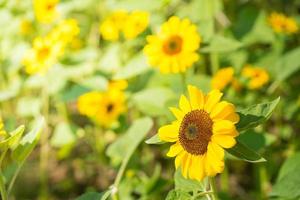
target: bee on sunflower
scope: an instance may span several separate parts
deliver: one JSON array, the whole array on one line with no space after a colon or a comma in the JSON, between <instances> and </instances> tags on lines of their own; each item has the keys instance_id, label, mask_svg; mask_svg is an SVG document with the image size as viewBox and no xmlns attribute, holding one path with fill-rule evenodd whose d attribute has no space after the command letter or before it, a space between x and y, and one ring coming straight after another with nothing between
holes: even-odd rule
<instances>
[{"instance_id":1,"label":"bee on sunflower","mask_svg":"<svg viewBox=\"0 0 300 200\"><path fill-rule=\"evenodd\" d=\"M144 48L144 52L147 57L150 64L154 67L159 68L162 73L175 73L184 72L196 62L199 58L199 56L196 51L197 51L200 45L201 39L200 35L198 34L196 25L192 24L189 19L185 19L181 20L177 17L173 16L166 22L161 26L160 32L156 35L151 35L147 37L148 44Z\"/></svg>"},{"instance_id":2,"label":"bee on sunflower","mask_svg":"<svg viewBox=\"0 0 300 200\"><path fill-rule=\"evenodd\" d=\"M159 137L162 141L175 143L170 148L167 154L170 157L175 157L175 168L181 168L182 175L186 178L202 181L207 176L212 177L224 170L224 149L233 147L236 143L236 138L239 134L235 126L239 121L239 116L236 112L235 106L227 101L221 101L222 93L218 90L213 90L206 95L194 86L188 85L189 99L184 95L181 96L179 103L179 108L170 108L171 111L176 118L171 124L161 127L158 132Z\"/></svg>"}]
</instances>

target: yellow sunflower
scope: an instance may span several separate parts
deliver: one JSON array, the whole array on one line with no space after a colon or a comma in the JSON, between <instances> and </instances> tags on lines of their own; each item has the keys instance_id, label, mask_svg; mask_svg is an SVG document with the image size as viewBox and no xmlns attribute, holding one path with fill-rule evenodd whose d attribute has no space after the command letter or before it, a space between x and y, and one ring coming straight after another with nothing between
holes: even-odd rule
<instances>
[{"instance_id":1,"label":"yellow sunflower","mask_svg":"<svg viewBox=\"0 0 300 200\"><path fill-rule=\"evenodd\" d=\"M130 13L127 18L122 29L124 34L124 37L127 39L132 39L136 37L146 29L149 23L149 14L148 12L140 11L134 11Z\"/></svg>"},{"instance_id":2,"label":"yellow sunflower","mask_svg":"<svg viewBox=\"0 0 300 200\"><path fill-rule=\"evenodd\" d=\"M233 67L225 67L227 68L223 68L217 71L215 75L213 77L211 83L212 88L215 89L222 90L233 81L234 77L234 71Z\"/></svg>"},{"instance_id":3,"label":"yellow sunflower","mask_svg":"<svg viewBox=\"0 0 300 200\"><path fill-rule=\"evenodd\" d=\"M239 134L234 125L239 121L239 116L236 112L234 105L225 101L221 101L222 93L218 90L213 90L207 95L204 94L194 86L189 85L188 87L189 97L189 101L183 94L181 97L179 103L179 108L169 108L177 119L170 124L162 127L161 127L158 132L160 139L167 142L174 142L166 155L170 157L175 157L175 168L181 167L182 175L186 178L200 180L207 176L214 176L218 173L222 172L224 168L224 148L232 148L236 143L235 137Z\"/></svg>"},{"instance_id":4,"label":"yellow sunflower","mask_svg":"<svg viewBox=\"0 0 300 200\"><path fill-rule=\"evenodd\" d=\"M61 22L50 32L49 37L50 37L57 42L61 42L64 45L71 43L76 37L79 34L80 30L78 26L77 20L73 19L66 19Z\"/></svg>"},{"instance_id":5,"label":"yellow sunflower","mask_svg":"<svg viewBox=\"0 0 300 200\"><path fill-rule=\"evenodd\" d=\"M28 74L43 73L44 73L52 66L57 62L58 56L60 56L62 52L62 48L61 45L52 40L51 38L47 37L41 38L43 37L38 37L34 39L33 43L33 47L29 50L26 53L23 59L23 63L25 66L25 70Z\"/></svg>"},{"instance_id":6,"label":"yellow sunflower","mask_svg":"<svg viewBox=\"0 0 300 200\"><path fill-rule=\"evenodd\" d=\"M269 79L269 75L267 71L266 70L262 68L249 65L248 65L244 67L242 71L242 75L247 78L249 82L248 83L248 87L251 89L258 89L262 87L267 83L268 83Z\"/></svg>"},{"instance_id":7,"label":"yellow sunflower","mask_svg":"<svg viewBox=\"0 0 300 200\"><path fill-rule=\"evenodd\" d=\"M114 89L116 90L111 89L113 90L109 90L106 92L99 92L95 91L84 94L78 98L78 109L80 113L89 117L93 119L100 124L106 127L108 127L117 120L120 115L126 110L125 103L125 96L123 92L119 90Z\"/></svg>"},{"instance_id":8,"label":"yellow sunflower","mask_svg":"<svg viewBox=\"0 0 300 200\"><path fill-rule=\"evenodd\" d=\"M107 18L103 21L99 28L99 31L105 40L115 41L119 39L119 33L123 27L125 22L127 19L128 15L127 11L123 10L119 10L115 11Z\"/></svg>"},{"instance_id":9,"label":"yellow sunflower","mask_svg":"<svg viewBox=\"0 0 300 200\"><path fill-rule=\"evenodd\" d=\"M278 33L292 34L297 32L299 28L298 27L297 22L293 18L285 16L284 14L274 12L268 17L268 21L273 30Z\"/></svg>"},{"instance_id":10,"label":"yellow sunflower","mask_svg":"<svg viewBox=\"0 0 300 200\"><path fill-rule=\"evenodd\" d=\"M176 73L183 72L199 59L199 56L196 51L199 48L201 39L199 34L197 32L197 27L191 23L189 19L185 19L181 20L178 17L174 16L161 26L161 29L158 35L151 35L147 37L148 44L144 48L144 52L148 58L149 63L153 66L159 68L162 73Z\"/></svg>"},{"instance_id":11,"label":"yellow sunflower","mask_svg":"<svg viewBox=\"0 0 300 200\"><path fill-rule=\"evenodd\" d=\"M59 0L33 0L34 8L35 15L38 21L42 23L50 23L54 21L57 18L58 14L56 7L59 2Z\"/></svg>"}]
</instances>

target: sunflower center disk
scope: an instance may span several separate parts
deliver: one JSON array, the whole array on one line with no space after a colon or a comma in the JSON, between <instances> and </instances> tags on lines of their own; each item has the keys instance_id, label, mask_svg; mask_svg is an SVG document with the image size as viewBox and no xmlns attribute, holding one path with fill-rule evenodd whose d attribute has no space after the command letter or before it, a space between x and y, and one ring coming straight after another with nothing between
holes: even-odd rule
<instances>
[{"instance_id":1,"label":"sunflower center disk","mask_svg":"<svg viewBox=\"0 0 300 200\"><path fill-rule=\"evenodd\" d=\"M170 55L174 55L180 52L181 52L183 40L182 39L180 36L175 35L170 37L164 42L163 47L163 49L165 53Z\"/></svg>"},{"instance_id":2,"label":"sunflower center disk","mask_svg":"<svg viewBox=\"0 0 300 200\"><path fill-rule=\"evenodd\" d=\"M202 110L193 110L185 115L182 121L179 131L179 140L184 149L188 152L194 155L200 155L204 154L207 150L207 147L212 135L212 129L213 123L209 115L206 111Z\"/></svg>"}]
</instances>

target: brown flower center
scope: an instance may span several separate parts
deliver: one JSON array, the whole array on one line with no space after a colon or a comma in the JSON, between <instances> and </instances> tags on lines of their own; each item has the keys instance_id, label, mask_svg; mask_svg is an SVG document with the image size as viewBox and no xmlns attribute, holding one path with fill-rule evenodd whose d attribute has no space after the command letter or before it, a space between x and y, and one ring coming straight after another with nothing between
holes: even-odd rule
<instances>
[{"instance_id":1,"label":"brown flower center","mask_svg":"<svg viewBox=\"0 0 300 200\"><path fill-rule=\"evenodd\" d=\"M185 115L182 121L179 131L179 139L180 143L186 151L194 155L200 155L204 154L207 150L207 147L212 135L212 129L213 123L209 115L206 111L202 110L193 110Z\"/></svg>"},{"instance_id":2,"label":"brown flower center","mask_svg":"<svg viewBox=\"0 0 300 200\"><path fill-rule=\"evenodd\" d=\"M110 103L110 104L107 105L106 109L107 113L109 113L113 111L114 107L114 105Z\"/></svg>"},{"instance_id":3,"label":"brown flower center","mask_svg":"<svg viewBox=\"0 0 300 200\"><path fill-rule=\"evenodd\" d=\"M48 47L44 47L40 49L39 49L37 53L38 59L41 60L45 60L48 56L50 52L50 49Z\"/></svg>"},{"instance_id":4,"label":"brown flower center","mask_svg":"<svg viewBox=\"0 0 300 200\"><path fill-rule=\"evenodd\" d=\"M180 36L175 35L170 37L164 42L163 46L163 50L166 54L173 55L178 54L182 49L183 40L182 39Z\"/></svg>"}]
</instances>

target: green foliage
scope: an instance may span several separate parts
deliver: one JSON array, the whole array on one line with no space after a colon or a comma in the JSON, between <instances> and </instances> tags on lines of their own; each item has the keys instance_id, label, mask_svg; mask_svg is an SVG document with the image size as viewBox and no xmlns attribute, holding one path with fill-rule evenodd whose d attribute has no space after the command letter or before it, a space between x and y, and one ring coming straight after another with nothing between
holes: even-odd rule
<instances>
[{"instance_id":1,"label":"green foliage","mask_svg":"<svg viewBox=\"0 0 300 200\"><path fill-rule=\"evenodd\" d=\"M278 98L270 102L254 105L246 109L238 111L238 113L240 116L240 120L237 125L237 129L240 131L243 131L248 129L253 128L264 122L269 118L276 107L280 100L279 96Z\"/></svg>"},{"instance_id":2,"label":"green foliage","mask_svg":"<svg viewBox=\"0 0 300 200\"><path fill-rule=\"evenodd\" d=\"M149 118L142 118L134 121L132 125L128 130L128 131L112 144L109 146L106 153L112 159L114 163L118 164L126 157L130 156L145 137L150 130L153 124L152 120Z\"/></svg>"},{"instance_id":3,"label":"green foliage","mask_svg":"<svg viewBox=\"0 0 300 200\"><path fill-rule=\"evenodd\" d=\"M270 195L273 197L276 197L284 199L299 199L300 195L299 187L300 183L300 177L296 175L299 172L300 168L300 153L298 152L286 160L282 167L281 168L276 182Z\"/></svg>"}]
</instances>

